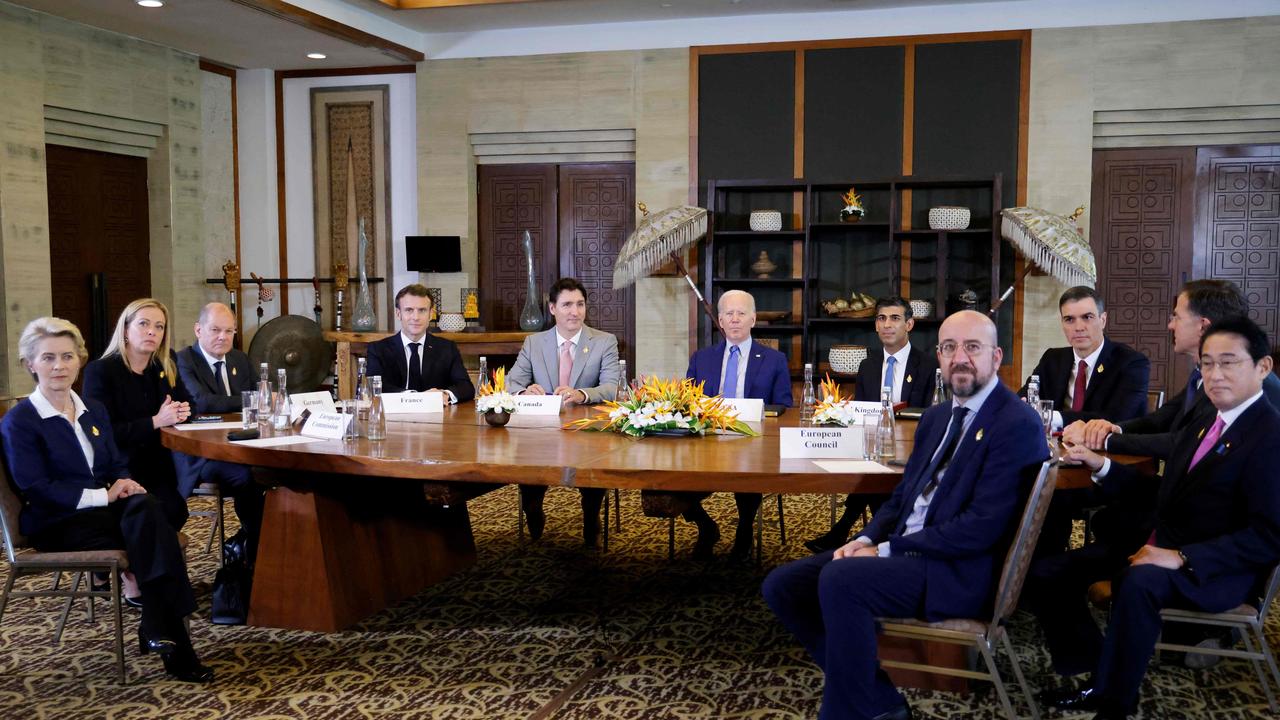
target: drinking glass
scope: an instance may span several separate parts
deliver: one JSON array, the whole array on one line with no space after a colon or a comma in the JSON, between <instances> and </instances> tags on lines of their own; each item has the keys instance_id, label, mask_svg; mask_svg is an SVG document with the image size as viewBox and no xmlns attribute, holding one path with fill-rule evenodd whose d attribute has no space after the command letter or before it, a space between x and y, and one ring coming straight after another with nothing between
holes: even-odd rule
<instances>
[{"instance_id":1,"label":"drinking glass","mask_svg":"<svg viewBox=\"0 0 1280 720\"><path fill-rule=\"evenodd\" d=\"M241 392L242 398L242 429L247 429L256 428L258 423L258 396L257 391L251 390L247 390Z\"/></svg>"},{"instance_id":2,"label":"drinking glass","mask_svg":"<svg viewBox=\"0 0 1280 720\"><path fill-rule=\"evenodd\" d=\"M863 455L864 460L879 460L880 444L880 422L879 417L869 415L862 418L863 442L864 442Z\"/></svg>"},{"instance_id":3,"label":"drinking glass","mask_svg":"<svg viewBox=\"0 0 1280 720\"><path fill-rule=\"evenodd\" d=\"M1050 400L1040 400L1038 404L1038 411L1040 415L1045 432L1046 438L1052 437L1054 409L1054 403Z\"/></svg>"},{"instance_id":4,"label":"drinking glass","mask_svg":"<svg viewBox=\"0 0 1280 720\"><path fill-rule=\"evenodd\" d=\"M341 400L339 409L347 418L347 422L344 428L343 438L345 442L353 443L358 439L357 416L358 412L357 407L358 400Z\"/></svg>"}]
</instances>

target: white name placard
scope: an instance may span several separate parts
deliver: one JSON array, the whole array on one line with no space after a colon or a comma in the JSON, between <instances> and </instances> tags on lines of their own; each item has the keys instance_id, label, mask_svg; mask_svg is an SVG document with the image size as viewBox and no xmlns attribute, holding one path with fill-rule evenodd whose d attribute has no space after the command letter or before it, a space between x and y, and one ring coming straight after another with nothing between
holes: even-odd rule
<instances>
[{"instance_id":1,"label":"white name placard","mask_svg":"<svg viewBox=\"0 0 1280 720\"><path fill-rule=\"evenodd\" d=\"M780 458L861 458L863 454L863 429L859 427L846 428L837 426L827 427L780 428Z\"/></svg>"},{"instance_id":2,"label":"white name placard","mask_svg":"<svg viewBox=\"0 0 1280 720\"><path fill-rule=\"evenodd\" d=\"M762 399L738 398L722 399L723 406L731 409L736 413L739 420L745 422L761 422L763 415L763 409L764 403Z\"/></svg>"},{"instance_id":3,"label":"white name placard","mask_svg":"<svg viewBox=\"0 0 1280 720\"><path fill-rule=\"evenodd\" d=\"M386 393L382 395L384 410L387 415L442 413L444 409L442 396L440 392L403 392L401 393Z\"/></svg>"},{"instance_id":4,"label":"white name placard","mask_svg":"<svg viewBox=\"0 0 1280 720\"><path fill-rule=\"evenodd\" d=\"M300 432L301 435L325 439L342 439L347 425L352 419L352 415L331 412L319 411L311 414Z\"/></svg>"},{"instance_id":5,"label":"white name placard","mask_svg":"<svg viewBox=\"0 0 1280 720\"><path fill-rule=\"evenodd\" d=\"M849 402L850 409L860 418L872 417L879 418L882 408L879 402L869 401L853 401Z\"/></svg>"},{"instance_id":6,"label":"white name placard","mask_svg":"<svg viewBox=\"0 0 1280 720\"><path fill-rule=\"evenodd\" d=\"M336 410L331 394L322 390L314 392L290 394L291 412L290 422L296 420L306 408L314 414L319 411L332 412Z\"/></svg>"},{"instance_id":7,"label":"white name placard","mask_svg":"<svg viewBox=\"0 0 1280 720\"><path fill-rule=\"evenodd\" d=\"M543 415L559 415L563 399L558 395L517 395L514 397L518 413L532 416Z\"/></svg>"}]
</instances>

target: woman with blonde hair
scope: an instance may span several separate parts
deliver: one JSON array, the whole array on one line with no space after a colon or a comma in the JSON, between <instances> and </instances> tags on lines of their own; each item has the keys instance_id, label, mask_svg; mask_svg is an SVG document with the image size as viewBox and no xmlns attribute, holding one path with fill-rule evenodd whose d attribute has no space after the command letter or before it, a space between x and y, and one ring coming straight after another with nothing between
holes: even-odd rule
<instances>
[{"instance_id":1,"label":"woman with blonde hair","mask_svg":"<svg viewBox=\"0 0 1280 720\"><path fill-rule=\"evenodd\" d=\"M178 488L177 472L172 452L161 444L160 429L185 421L190 416L189 396L178 375L169 337L170 316L164 304L152 297L130 302L121 313L113 335L102 357L89 363L84 370L84 395L105 405L111 420L111 427L116 445L126 455L130 471L161 503L173 527L180 530L188 515L186 503Z\"/></svg>"},{"instance_id":2,"label":"woman with blonde hair","mask_svg":"<svg viewBox=\"0 0 1280 720\"><path fill-rule=\"evenodd\" d=\"M188 682L210 682L214 673L198 661L183 621L196 607L177 533L159 501L136 481L113 439L106 407L91 398L81 398L71 389L88 355L80 332L70 321L46 316L28 323L18 343L22 362L38 384L31 394L6 414L0 427L9 473L23 501L19 528L40 551L63 552L124 548L141 589L142 617L139 628L139 651L161 654L167 673Z\"/></svg>"}]
</instances>

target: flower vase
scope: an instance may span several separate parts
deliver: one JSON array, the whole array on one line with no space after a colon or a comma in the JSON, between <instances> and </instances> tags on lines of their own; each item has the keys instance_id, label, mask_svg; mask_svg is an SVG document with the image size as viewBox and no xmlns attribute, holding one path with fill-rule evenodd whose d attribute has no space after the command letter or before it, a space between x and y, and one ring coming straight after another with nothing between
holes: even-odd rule
<instances>
[{"instance_id":1,"label":"flower vase","mask_svg":"<svg viewBox=\"0 0 1280 720\"><path fill-rule=\"evenodd\" d=\"M373 332L376 328L376 318L374 313L372 299L367 276L366 259L368 244L365 228L364 218L360 218L359 225L358 288L355 307L352 319L352 329L357 332Z\"/></svg>"},{"instance_id":2,"label":"flower vase","mask_svg":"<svg viewBox=\"0 0 1280 720\"><path fill-rule=\"evenodd\" d=\"M858 223L862 218L862 214L857 212L851 212L846 209L842 209L840 213L840 221L844 223Z\"/></svg>"},{"instance_id":3,"label":"flower vase","mask_svg":"<svg viewBox=\"0 0 1280 720\"><path fill-rule=\"evenodd\" d=\"M508 423L511 417L511 413L499 410L488 410L483 415L487 424L493 427L503 427Z\"/></svg>"},{"instance_id":4,"label":"flower vase","mask_svg":"<svg viewBox=\"0 0 1280 720\"><path fill-rule=\"evenodd\" d=\"M526 256L527 274L527 296L519 320L520 328L527 332L537 332L543 328L544 318L540 302L541 295L537 287L534 265L532 242L529 230L524 230L522 237L522 244Z\"/></svg>"}]
</instances>

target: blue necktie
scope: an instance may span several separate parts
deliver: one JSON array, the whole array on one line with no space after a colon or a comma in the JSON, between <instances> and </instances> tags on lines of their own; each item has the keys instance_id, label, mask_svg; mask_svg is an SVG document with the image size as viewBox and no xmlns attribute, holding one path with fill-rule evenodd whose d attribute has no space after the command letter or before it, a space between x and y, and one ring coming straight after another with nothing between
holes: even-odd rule
<instances>
[{"instance_id":1,"label":"blue necktie","mask_svg":"<svg viewBox=\"0 0 1280 720\"><path fill-rule=\"evenodd\" d=\"M735 345L730 347L729 357L725 367L724 378L722 383L721 394L723 398L736 398L737 390L738 369L740 350L738 346Z\"/></svg>"},{"instance_id":2,"label":"blue necktie","mask_svg":"<svg viewBox=\"0 0 1280 720\"><path fill-rule=\"evenodd\" d=\"M1198 389L1198 384L1202 377L1199 367L1197 366L1190 375L1184 396L1184 405L1183 412L1189 411Z\"/></svg>"},{"instance_id":3,"label":"blue necktie","mask_svg":"<svg viewBox=\"0 0 1280 720\"><path fill-rule=\"evenodd\" d=\"M929 479L921 494L929 494L938 484L937 472L948 463L956 448L963 433L963 423L969 409L963 406L955 406L953 410L953 416L941 445L942 449L926 468L925 475Z\"/></svg>"},{"instance_id":4,"label":"blue necktie","mask_svg":"<svg viewBox=\"0 0 1280 720\"><path fill-rule=\"evenodd\" d=\"M889 399L893 403L893 394L895 374L896 357L891 355L887 360L887 366L883 386L889 388Z\"/></svg>"}]
</instances>

